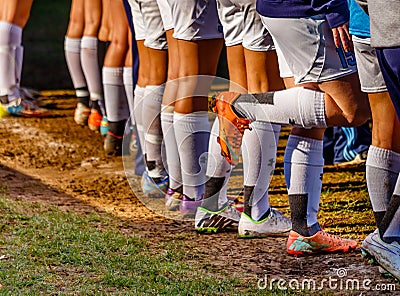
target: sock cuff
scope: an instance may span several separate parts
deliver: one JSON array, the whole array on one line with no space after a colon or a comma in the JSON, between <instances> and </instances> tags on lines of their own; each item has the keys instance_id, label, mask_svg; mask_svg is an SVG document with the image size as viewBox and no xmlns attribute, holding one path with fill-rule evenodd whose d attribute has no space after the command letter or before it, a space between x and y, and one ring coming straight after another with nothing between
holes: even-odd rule
<instances>
[{"instance_id":1,"label":"sock cuff","mask_svg":"<svg viewBox=\"0 0 400 296\"><path fill-rule=\"evenodd\" d=\"M115 85L122 86L123 84L123 68L121 67L104 67L102 68L103 80L103 84Z\"/></svg>"},{"instance_id":2,"label":"sock cuff","mask_svg":"<svg viewBox=\"0 0 400 296\"><path fill-rule=\"evenodd\" d=\"M64 45L64 49L67 51L75 53L80 53L81 47L81 38L72 38L65 36Z\"/></svg>"},{"instance_id":3,"label":"sock cuff","mask_svg":"<svg viewBox=\"0 0 400 296\"><path fill-rule=\"evenodd\" d=\"M391 150L385 149L370 145L368 152L366 163L367 166L375 167L387 170L396 173L400 173L400 153L397 153Z\"/></svg>"},{"instance_id":4,"label":"sock cuff","mask_svg":"<svg viewBox=\"0 0 400 296\"><path fill-rule=\"evenodd\" d=\"M123 81L124 85L133 85L133 68L131 67L123 67Z\"/></svg>"},{"instance_id":5,"label":"sock cuff","mask_svg":"<svg viewBox=\"0 0 400 296\"><path fill-rule=\"evenodd\" d=\"M161 116L161 121L169 123L173 123L174 121L174 113L170 112L161 112L160 118Z\"/></svg>"},{"instance_id":6,"label":"sock cuff","mask_svg":"<svg viewBox=\"0 0 400 296\"><path fill-rule=\"evenodd\" d=\"M294 135L290 135L287 142L287 147L290 148L296 148L300 149L305 152L319 150L323 151L323 141L305 137Z\"/></svg>"},{"instance_id":7,"label":"sock cuff","mask_svg":"<svg viewBox=\"0 0 400 296\"><path fill-rule=\"evenodd\" d=\"M179 126L182 131L189 132L205 132L209 133L210 131L210 124L208 118L208 112L206 111L200 111L191 113L187 114L184 114L176 112L175 111L173 117L175 126Z\"/></svg>"},{"instance_id":8,"label":"sock cuff","mask_svg":"<svg viewBox=\"0 0 400 296\"><path fill-rule=\"evenodd\" d=\"M13 46L17 46L21 44L22 42L22 33L23 29L15 24L3 21L0 21L0 33L1 31L0 38L0 45Z\"/></svg>"},{"instance_id":9,"label":"sock cuff","mask_svg":"<svg viewBox=\"0 0 400 296\"><path fill-rule=\"evenodd\" d=\"M301 87L298 94L298 106L300 111L301 117L302 122L301 123L303 127L316 127L323 128L327 127L326 123L325 112L325 100L324 96L325 96L324 92L309 89ZM311 113L306 109L308 105L314 108L314 112L315 117L311 116L306 116ZM311 99L313 102L313 104L303 103L303 101L308 101Z\"/></svg>"},{"instance_id":10,"label":"sock cuff","mask_svg":"<svg viewBox=\"0 0 400 296\"><path fill-rule=\"evenodd\" d=\"M90 49L97 49L98 45L98 39L97 37L87 36L83 36L81 40L81 48Z\"/></svg>"},{"instance_id":11,"label":"sock cuff","mask_svg":"<svg viewBox=\"0 0 400 296\"><path fill-rule=\"evenodd\" d=\"M138 85L136 85L135 88L134 93L135 97L143 97L145 89L145 88Z\"/></svg>"},{"instance_id":12,"label":"sock cuff","mask_svg":"<svg viewBox=\"0 0 400 296\"><path fill-rule=\"evenodd\" d=\"M145 96L149 96L156 99L161 102L163 94L164 94L165 84L161 84L163 85L147 85L145 88L144 94Z\"/></svg>"}]
</instances>

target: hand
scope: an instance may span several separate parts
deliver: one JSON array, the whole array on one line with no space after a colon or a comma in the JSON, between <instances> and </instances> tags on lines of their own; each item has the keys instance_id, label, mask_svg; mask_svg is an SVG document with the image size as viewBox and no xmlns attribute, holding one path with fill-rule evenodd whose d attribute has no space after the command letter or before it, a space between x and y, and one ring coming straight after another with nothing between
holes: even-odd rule
<instances>
[{"instance_id":1,"label":"hand","mask_svg":"<svg viewBox=\"0 0 400 296\"><path fill-rule=\"evenodd\" d=\"M341 46L343 46L344 51L347 52L351 51L352 53L354 50L353 45L350 34L349 33L348 26L348 22L344 24L339 26L332 29L333 37L335 45L338 49Z\"/></svg>"}]
</instances>

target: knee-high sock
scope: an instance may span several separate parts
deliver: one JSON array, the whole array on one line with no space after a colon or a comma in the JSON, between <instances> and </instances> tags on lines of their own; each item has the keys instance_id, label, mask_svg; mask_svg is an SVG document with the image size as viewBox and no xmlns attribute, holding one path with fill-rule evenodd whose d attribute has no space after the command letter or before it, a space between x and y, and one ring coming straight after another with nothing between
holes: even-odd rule
<instances>
[{"instance_id":1,"label":"knee-high sock","mask_svg":"<svg viewBox=\"0 0 400 296\"><path fill-rule=\"evenodd\" d=\"M127 99L129 108L130 115L131 125L135 125L134 116L134 91L133 78L132 67L124 67L123 70L123 82Z\"/></svg>"},{"instance_id":2,"label":"knee-high sock","mask_svg":"<svg viewBox=\"0 0 400 296\"><path fill-rule=\"evenodd\" d=\"M382 221L383 228L387 228L386 229L383 234L383 240L388 243L395 241L400 244L400 180L399 176L394 190L393 195L388 206L386 213Z\"/></svg>"},{"instance_id":3,"label":"knee-high sock","mask_svg":"<svg viewBox=\"0 0 400 296\"><path fill-rule=\"evenodd\" d=\"M20 45L16 47L15 52L16 70L16 76L15 76L17 87L20 87L21 80L22 74L23 56L24 51L24 47L21 45Z\"/></svg>"},{"instance_id":4,"label":"knee-high sock","mask_svg":"<svg viewBox=\"0 0 400 296\"><path fill-rule=\"evenodd\" d=\"M173 108L165 106L162 106L161 118L161 122L163 134L163 138L165 146L167 169L169 177L169 187L174 190L179 190L182 186L182 182L181 167L178 149L176 141L174 126L173 112Z\"/></svg>"},{"instance_id":5,"label":"knee-high sock","mask_svg":"<svg viewBox=\"0 0 400 296\"><path fill-rule=\"evenodd\" d=\"M287 185L293 226L293 230L303 235L307 236L312 235L320 229L317 220L317 216L319 205L322 186L322 178L324 161L322 156L323 146L322 141L308 138L290 135L288 140L284 158L284 172ZM306 208L303 204L306 203Z\"/></svg>"},{"instance_id":6,"label":"knee-high sock","mask_svg":"<svg viewBox=\"0 0 400 296\"><path fill-rule=\"evenodd\" d=\"M142 123L143 107L143 100L145 88L140 86L136 85L134 93L134 115L140 143L143 155L145 154L144 147L145 149L144 140L143 127Z\"/></svg>"},{"instance_id":7,"label":"knee-high sock","mask_svg":"<svg viewBox=\"0 0 400 296\"><path fill-rule=\"evenodd\" d=\"M6 96L8 102L14 100L19 97L19 93L18 88L19 81L16 80L16 75L18 71L16 56L17 48L21 45L22 35L22 28L13 24L4 21L0 21L0 96Z\"/></svg>"},{"instance_id":8,"label":"knee-high sock","mask_svg":"<svg viewBox=\"0 0 400 296\"><path fill-rule=\"evenodd\" d=\"M210 125L208 119L208 115L206 111L187 114L181 114L174 111L174 123L175 133L181 164L183 187L183 193L189 198L198 200L204 197L205 172L206 174L207 153L210 130Z\"/></svg>"},{"instance_id":9,"label":"knee-high sock","mask_svg":"<svg viewBox=\"0 0 400 296\"><path fill-rule=\"evenodd\" d=\"M236 99L232 104L234 109L241 115L254 121L265 121L278 124L291 125L305 127L326 127L325 114L324 93L319 91L312 90L301 87L296 87L289 89L267 93L261 96L257 95L243 95Z\"/></svg>"},{"instance_id":10,"label":"knee-high sock","mask_svg":"<svg viewBox=\"0 0 400 296\"><path fill-rule=\"evenodd\" d=\"M242 151L244 176L245 196L244 195L245 205L244 212L255 220L259 220L268 215L270 211L270 206L268 192L270 181L275 167L277 147L277 138L279 137L280 125L271 124L266 122L252 122L252 130L246 130L243 139Z\"/></svg>"},{"instance_id":11,"label":"knee-high sock","mask_svg":"<svg viewBox=\"0 0 400 296\"><path fill-rule=\"evenodd\" d=\"M65 37L64 46L65 56L69 72L79 101L83 103L88 106L89 104L89 94L85 77L82 67L81 62L81 38L73 38ZM82 98L82 100L79 99Z\"/></svg>"},{"instance_id":12,"label":"knee-high sock","mask_svg":"<svg viewBox=\"0 0 400 296\"><path fill-rule=\"evenodd\" d=\"M109 122L117 122L126 121L129 117L129 108L123 82L123 67L103 67L102 71L103 75L104 95L105 103L107 114L107 118ZM121 135L120 132L117 132L118 137L123 135L123 130ZM117 131L111 131L115 133Z\"/></svg>"},{"instance_id":13,"label":"knee-high sock","mask_svg":"<svg viewBox=\"0 0 400 296\"><path fill-rule=\"evenodd\" d=\"M207 180L205 184L205 192L204 199L202 206L210 210L215 211L226 204L228 201L227 195L228 183L231 171L231 166L221 154L221 149L217 141L219 126L218 118L216 118L212 126L208 147L208 157L206 175Z\"/></svg>"},{"instance_id":14,"label":"knee-high sock","mask_svg":"<svg viewBox=\"0 0 400 296\"><path fill-rule=\"evenodd\" d=\"M383 218L385 214L394 190L400 171L400 154L393 151L377 147L371 145L369 148L366 164L366 178L368 191L377 225L382 235L384 231L381 224Z\"/></svg>"},{"instance_id":15,"label":"knee-high sock","mask_svg":"<svg viewBox=\"0 0 400 296\"><path fill-rule=\"evenodd\" d=\"M163 141L160 116L161 110L161 105L164 89L164 85L148 85L145 89L142 111L143 112L142 121L144 138L145 154L145 159L149 176L153 178L160 178L166 175L166 171L163 163L162 154L162 139Z\"/></svg>"},{"instance_id":16,"label":"knee-high sock","mask_svg":"<svg viewBox=\"0 0 400 296\"><path fill-rule=\"evenodd\" d=\"M90 99L93 101L97 101L100 107L102 113L105 114L103 96L103 90L102 81L100 73L100 69L98 61L98 39L95 37L83 36L81 42L81 63L88 87L90 95Z\"/></svg>"}]
</instances>

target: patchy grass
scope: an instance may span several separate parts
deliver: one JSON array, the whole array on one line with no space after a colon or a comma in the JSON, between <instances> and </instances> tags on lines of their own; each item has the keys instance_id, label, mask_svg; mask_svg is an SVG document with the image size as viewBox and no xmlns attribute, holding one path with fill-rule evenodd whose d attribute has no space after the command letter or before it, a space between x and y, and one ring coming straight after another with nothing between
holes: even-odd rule
<instances>
[{"instance_id":1,"label":"patchy grass","mask_svg":"<svg viewBox=\"0 0 400 296\"><path fill-rule=\"evenodd\" d=\"M60 210L54 207L46 206L36 203L18 202L6 197L3 192L0 196L0 282L0 294L15 295L50 295L54 294L71 295L108 295L112 294L135 295L222 295L265 294L266 291L258 290L256 284L245 282L237 277L214 274L211 270L204 272L190 259L190 264L186 263L185 240L159 243L159 249L154 250L154 243L150 244L148 239L123 234L118 230L116 218L108 215L95 213L82 216ZM272 295L290 295L277 290L268 293Z\"/></svg>"}]
</instances>

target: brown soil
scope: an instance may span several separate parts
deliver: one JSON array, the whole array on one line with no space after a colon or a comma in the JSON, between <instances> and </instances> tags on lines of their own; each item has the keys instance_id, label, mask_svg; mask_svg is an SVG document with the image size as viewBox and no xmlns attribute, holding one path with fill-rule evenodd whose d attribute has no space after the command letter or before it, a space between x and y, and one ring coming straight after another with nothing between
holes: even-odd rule
<instances>
[{"instance_id":1,"label":"brown soil","mask_svg":"<svg viewBox=\"0 0 400 296\"><path fill-rule=\"evenodd\" d=\"M377 267L366 264L362 259L359 250L349 254L334 254L300 258L294 258L287 255L285 247L286 238L272 238L248 240L238 239L236 233L228 233L213 235L199 235L193 229L193 222L171 220L156 214L144 206L133 193L127 181L121 157L107 157L103 151L103 138L86 127L76 125L73 120L73 110L77 100L69 92L42 92L43 99L52 111L52 117L38 119L14 118L0 119L0 171L1 185L7 185L9 195L15 199L54 205L63 209L83 214L91 211L106 212L113 214L121 220L121 231L150 238L155 247L159 242L187 240L190 250L189 260L197 260L204 269L213 273L228 273L236 274L257 284L257 281L267 275L271 279L326 279L330 276L340 280L336 273L338 268L345 268L347 272L345 279L370 279L372 289L377 284L396 283L391 279L385 278L378 273ZM320 216L320 221L328 231L357 239L360 244L363 238L374 229L373 215L369 205L364 176L364 167L338 170L333 167L326 166ZM271 204L289 215L282 163L284 144L287 133L287 129L282 132L277 166L271 187ZM235 176L231 182L231 193L241 192L241 176ZM367 294L374 295L378 293L369 291ZM138 178L131 184L138 184ZM400 289L397 282L396 290ZM343 289L339 294L345 294Z\"/></svg>"}]
</instances>

